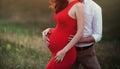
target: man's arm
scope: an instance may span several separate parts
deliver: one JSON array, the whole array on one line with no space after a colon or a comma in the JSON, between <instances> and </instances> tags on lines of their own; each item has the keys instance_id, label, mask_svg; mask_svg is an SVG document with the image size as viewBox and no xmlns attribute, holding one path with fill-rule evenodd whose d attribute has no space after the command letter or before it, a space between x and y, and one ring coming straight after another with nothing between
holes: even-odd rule
<instances>
[{"instance_id":1,"label":"man's arm","mask_svg":"<svg viewBox=\"0 0 120 69\"><path fill-rule=\"evenodd\" d=\"M92 36L85 37L80 39L79 42L82 43L88 43L95 42L95 40L93 36L91 35Z\"/></svg>"},{"instance_id":2,"label":"man's arm","mask_svg":"<svg viewBox=\"0 0 120 69\"><path fill-rule=\"evenodd\" d=\"M101 40L102 36L102 11L100 7L98 6L94 8L93 22L92 25L92 35L88 36L89 37L82 38L78 41L81 43L85 43L98 42Z\"/></svg>"},{"instance_id":3,"label":"man's arm","mask_svg":"<svg viewBox=\"0 0 120 69\"><path fill-rule=\"evenodd\" d=\"M102 10L100 6L96 6L94 10L93 23L93 34L92 35L95 40L95 42L99 42L101 40L102 36Z\"/></svg>"}]
</instances>

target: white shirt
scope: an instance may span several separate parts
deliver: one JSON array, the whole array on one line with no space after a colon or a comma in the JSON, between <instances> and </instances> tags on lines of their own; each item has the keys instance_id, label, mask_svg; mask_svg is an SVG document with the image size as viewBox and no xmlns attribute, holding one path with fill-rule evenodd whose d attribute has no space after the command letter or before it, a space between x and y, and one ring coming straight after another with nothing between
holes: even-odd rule
<instances>
[{"instance_id":1,"label":"white shirt","mask_svg":"<svg viewBox=\"0 0 120 69\"><path fill-rule=\"evenodd\" d=\"M95 40L95 42L99 42L101 40L102 36L102 11L100 6L93 1L91 0L84 0L83 5L84 3L84 8L85 22L84 32L83 37L87 37L91 35L92 35ZM79 43L75 45L78 47L83 47L92 45L94 42L90 43Z\"/></svg>"}]
</instances>

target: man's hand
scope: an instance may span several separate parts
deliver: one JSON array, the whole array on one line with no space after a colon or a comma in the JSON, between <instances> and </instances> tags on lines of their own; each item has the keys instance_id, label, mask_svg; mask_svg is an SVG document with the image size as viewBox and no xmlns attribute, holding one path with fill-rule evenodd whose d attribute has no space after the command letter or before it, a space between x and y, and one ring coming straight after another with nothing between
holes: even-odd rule
<instances>
[{"instance_id":1,"label":"man's hand","mask_svg":"<svg viewBox=\"0 0 120 69\"><path fill-rule=\"evenodd\" d=\"M55 57L55 62L57 63L62 62L62 61L64 58L66 54L63 50L62 50L58 51L58 52Z\"/></svg>"},{"instance_id":2,"label":"man's hand","mask_svg":"<svg viewBox=\"0 0 120 69\"><path fill-rule=\"evenodd\" d=\"M68 41L71 41L74 36L75 35L71 35L68 37Z\"/></svg>"},{"instance_id":3,"label":"man's hand","mask_svg":"<svg viewBox=\"0 0 120 69\"><path fill-rule=\"evenodd\" d=\"M42 33L43 42L44 40L48 47L49 44L49 40L50 41L48 37L50 34L53 28L49 28L45 29Z\"/></svg>"}]
</instances>

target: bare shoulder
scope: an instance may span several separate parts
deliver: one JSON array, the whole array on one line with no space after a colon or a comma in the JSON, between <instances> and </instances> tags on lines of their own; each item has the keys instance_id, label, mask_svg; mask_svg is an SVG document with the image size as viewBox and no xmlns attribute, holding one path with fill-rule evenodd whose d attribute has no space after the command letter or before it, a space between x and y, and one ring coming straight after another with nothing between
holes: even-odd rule
<instances>
[{"instance_id":1,"label":"bare shoulder","mask_svg":"<svg viewBox=\"0 0 120 69\"><path fill-rule=\"evenodd\" d=\"M78 2L75 4L74 5L72 8L72 11L73 9L75 13L78 13L83 11L84 9L83 4L80 2Z\"/></svg>"},{"instance_id":2,"label":"bare shoulder","mask_svg":"<svg viewBox=\"0 0 120 69\"><path fill-rule=\"evenodd\" d=\"M77 8L83 7L83 4L81 2L77 2L75 5L76 9Z\"/></svg>"},{"instance_id":3,"label":"bare shoulder","mask_svg":"<svg viewBox=\"0 0 120 69\"><path fill-rule=\"evenodd\" d=\"M79 11L84 9L84 8L83 4L81 2L77 2L74 6L75 10L79 12L81 12Z\"/></svg>"}]
</instances>

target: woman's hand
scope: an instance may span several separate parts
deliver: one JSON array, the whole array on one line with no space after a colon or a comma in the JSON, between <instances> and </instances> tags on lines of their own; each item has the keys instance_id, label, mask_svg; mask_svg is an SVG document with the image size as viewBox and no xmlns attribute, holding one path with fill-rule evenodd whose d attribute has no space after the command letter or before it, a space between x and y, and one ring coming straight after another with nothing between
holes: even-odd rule
<instances>
[{"instance_id":1,"label":"woman's hand","mask_svg":"<svg viewBox=\"0 0 120 69\"><path fill-rule=\"evenodd\" d=\"M58 51L58 52L55 57L55 62L57 63L62 62L62 61L64 58L66 54L67 53L63 50L62 50Z\"/></svg>"},{"instance_id":2,"label":"woman's hand","mask_svg":"<svg viewBox=\"0 0 120 69\"><path fill-rule=\"evenodd\" d=\"M48 37L48 36L51 32L53 28L49 28L45 29L42 33L42 36L43 40L47 45L48 46L49 45L49 41L50 41Z\"/></svg>"}]
</instances>

